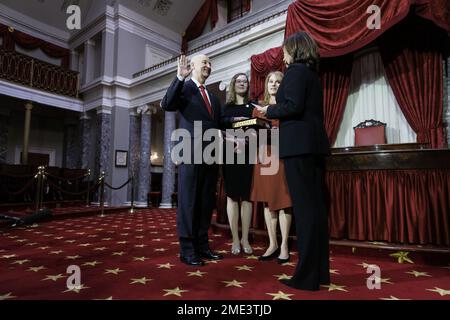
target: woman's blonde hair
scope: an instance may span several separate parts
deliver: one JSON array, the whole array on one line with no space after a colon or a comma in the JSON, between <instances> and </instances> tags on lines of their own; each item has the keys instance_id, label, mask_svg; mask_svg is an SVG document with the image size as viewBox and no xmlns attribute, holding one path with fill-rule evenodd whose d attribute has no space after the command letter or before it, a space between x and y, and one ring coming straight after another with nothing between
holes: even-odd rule
<instances>
[{"instance_id":1,"label":"woman's blonde hair","mask_svg":"<svg viewBox=\"0 0 450 320\"><path fill-rule=\"evenodd\" d=\"M270 100L270 97L268 87L268 83L271 76L274 75L276 76L277 80L281 81L283 78L283 73L279 71L272 71L267 75L264 88L265 88L264 95L264 101L263 99L264 104L269 104Z\"/></svg>"},{"instance_id":2,"label":"woman's blonde hair","mask_svg":"<svg viewBox=\"0 0 450 320\"><path fill-rule=\"evenodd\" d=\"M229 89L227 97L226 104L236 104L236 94L235 85L237 78L241 76L245 76L248 84L247 86L247 90L244 96L244 103L247 103L249 99L249 80L247 74L243 73L238 73L233 76L230 82Z\"/></svg>"}]
</instances>

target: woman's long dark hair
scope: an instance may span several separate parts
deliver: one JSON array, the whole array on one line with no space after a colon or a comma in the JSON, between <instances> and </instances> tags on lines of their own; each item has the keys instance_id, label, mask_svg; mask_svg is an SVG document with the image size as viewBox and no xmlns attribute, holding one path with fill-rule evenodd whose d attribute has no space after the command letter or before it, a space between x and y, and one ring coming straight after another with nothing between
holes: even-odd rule
<instances>
[{"instance_id":1,"label":"woman's long dark hair","mask_svg":"<svg viewBox=\"0 0 450 320\"><path fill-rule=\"evenodd\" d=\"M293 63L303 63L312 69L318 72L319 66L320 56L318 47L316 41L306 32L302 31L293 34L285 39L283 45L286 50L293 58Z\"/></svg>"}]
</instances>

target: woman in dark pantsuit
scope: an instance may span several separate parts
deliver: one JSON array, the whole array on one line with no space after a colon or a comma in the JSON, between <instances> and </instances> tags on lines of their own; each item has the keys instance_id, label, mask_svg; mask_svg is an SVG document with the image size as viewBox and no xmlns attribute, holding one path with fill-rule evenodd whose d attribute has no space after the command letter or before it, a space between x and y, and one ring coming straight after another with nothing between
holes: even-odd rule
<instances>
[{"instance_id":1,"label":"woman in dark pantsuit","mask_svg":"<svg viewBox=\"0 0 450 320\"><path fill-rule=\"evenodd\" d=\"M319 290L320 285L330 284L329 269L329 244L327 207L325 201L324 166L325 155L329 154L329 143L324 126L323 115L323 92L321 82L317 72L319 60L318 48L314 40L305 32L299 32L292 35L285 40L283 45L284 61L288 66L276 96L277 105L257 108L270 119L275 118L280 119L280 157L284 160L286 177L292 201L295 220L297 243L299 258L295 272L290 280L280 280L285 284L293 288L308 290Z\"/></svg>"}]
</instances>

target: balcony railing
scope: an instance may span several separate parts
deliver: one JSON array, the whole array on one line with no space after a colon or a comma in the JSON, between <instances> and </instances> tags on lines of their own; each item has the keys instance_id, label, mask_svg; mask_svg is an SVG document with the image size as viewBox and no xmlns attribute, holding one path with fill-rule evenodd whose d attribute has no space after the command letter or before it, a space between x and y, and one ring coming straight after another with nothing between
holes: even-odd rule
<instances>
[{"instance_id":1,"label":"balcony railing","mask_svg":"<svg viewBox=\"0 0 450 320\"><path fill-rule=\"evenodd\" d=\"M0 78L23 85L61 95L78 98L78 81L79 73L59 67L22 54L14 51L0 49Z\"/></svg>"}]
</instances>

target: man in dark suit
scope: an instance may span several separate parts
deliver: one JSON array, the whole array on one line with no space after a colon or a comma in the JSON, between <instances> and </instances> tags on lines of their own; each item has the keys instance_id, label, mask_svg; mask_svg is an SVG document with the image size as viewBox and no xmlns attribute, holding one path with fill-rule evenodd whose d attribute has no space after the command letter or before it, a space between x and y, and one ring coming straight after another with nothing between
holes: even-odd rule
<instances>
[{"instance_id":1,"label":"man in dark suit","mask_svg":"<svg viewBox=\"0 0 450 320\"><path fill-rule=\"evenodd\" d=\"M288 67L276 95L276 105L257 108L270 119L280 119L280 140L279 155L284 161L286 178L293 205L296 227L297 246L299 253L299 260L295 273L290 280L280 280L285 284L294 288L306 290L319 290L319 286L329 284L330 280L329 269L329 248L328 219L325 192L324 172L325 155L329 154L329 142L324 126L323 103L323 90L317 71L319 59L319 53L317 45L313 39L305 32L299 32L287 38L283 44L284 60Z\"/></svg>"},{"instance_id":2,"label":"man in dark suit","mask_svg":"<svg viewBox=\"0 0 450 320\"><path fill-rule=\"evenodd\" d=\"M218 169L218 164L206 164L202 157L200 163L194 162L194 152L203 154L205 144L194 128L194 122L200 121L202 128L202 136L206 130L219 128L220 108L220 102L216 96L206 90L204 84L211 72L211 64L209 58L204 55L194 56L189 65L186 58L183 54L178 60L177 76L169 87L161 103L161 107L167 111L178 111L180 116L179 121L179 128L187 130L190 134L190 143L188 147L192 154L187 160L178 165L178 193L177 228L180 245L180 259L184 264L199 266L205 265L203 259L218 260L224 258L219 254L214 252L209 248L208 233L215 201ZM190 81L185 79L192 73ZM183 139L180 143L186 143Z\"/></svg>"}]
</instances>

